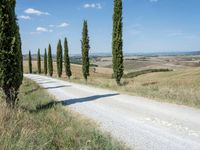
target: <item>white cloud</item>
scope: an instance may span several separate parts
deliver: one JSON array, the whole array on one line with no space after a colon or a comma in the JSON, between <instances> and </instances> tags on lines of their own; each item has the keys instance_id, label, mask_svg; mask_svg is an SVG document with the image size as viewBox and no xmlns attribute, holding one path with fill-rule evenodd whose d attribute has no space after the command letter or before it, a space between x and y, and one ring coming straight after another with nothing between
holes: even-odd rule
<instances>
[{"instance_id":1,"label":"white cloud","mask_svg":"<svg viewBox=\"0 0 200 150\"><path fill-rule=\"evenodd\" d=\"M49 32L53 32L53 30L48 30L47 28L41 27L37 27L36 29L36 33Z\"/></svg>"},{"instance_id":2,"label":"white cloud","mask_svg":"<svg viewBox=\"0 0 200 150\"><path fill-rule=\"evenodd\" d=\"M38 15L36 16L45 15L51 15L47 12L42 12L42 11L31 8L29 8L23 11L27 14Z\"/></svg>"},{"instance_id":3,"label":"white cloud","mask_svg":"<svg viewBox=\"0 0 200 150\"><path fill-rule=\"evenodd\" d=\"M100 3L89 3L91 4L87 3L82 6L85 8L89 8L98 9L102 9L102 7Z\"/></svg>"},{"instance_id":4,"label":"white cloud","mask_svg":"<svg viewBox=\"0 0 200 150\"><path fill-rule=\"evenodd\" d=\"M48 30L46 28L42 27L38 27L37 26L36 31L41 32L48 32Z\"/></svg>"},{"instance_id":5,"label":"white cloud","mask_svg":"<svg viewBox=\"0 0 200 150\"><path fill-rule=\"evenodd\" d=\"M158 0L148 0L151 2L158 2Z\"/></svg>"},{"instance_id":6,"label":"white cloud","mask_svg":"<svg viewBox=\"0 0 200 150\"><path fill-rule=\"evenodd\" d=\"M62 23L56 27L63 28L69 26L69 24L65 22Z\"/></svg>"},{"instance_id":7,"label":"white cloud","mask_svg":"<svg viewBox=\"0 0 200 150\"><path fill-rule=\"evenodd\" d=\"M20 17L19 15L19 19L30 20L31 19L30 16L21 15Z\"/></svg>"}]
</instances>

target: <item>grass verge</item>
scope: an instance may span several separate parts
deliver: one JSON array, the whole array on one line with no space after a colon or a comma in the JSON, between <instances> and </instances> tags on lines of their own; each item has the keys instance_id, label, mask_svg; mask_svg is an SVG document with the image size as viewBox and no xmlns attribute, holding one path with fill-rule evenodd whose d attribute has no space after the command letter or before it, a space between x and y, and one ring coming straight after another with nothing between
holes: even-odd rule
<instances>
[{"instance_id":1,"label":"grass verge","mask_svg":"<svg viewBox=\"0 0 200 150\"><path fill-rule=\"evenodd\" d=\"M114 79L112 79L112 72L104 68L98 68L97 66L97 70L96 74L90 71L90 76L88 80L87 84L97 87L109 89L131 95L141 96L153 99L157 101L175 103L175 104L184 105L197 108L200 108L200 67L191 68L185 69L180 69L172 71L166 72L158 72L143 74L136 77L130 78L123 78L122 81L123 86L118 87ZM82 71L81 66L76 65L72 65L72 73L73 75L70 82L74 82L78 83L85 84L85 81L82 76ZM37 64L38 63L34 62L33 67L36 72L37 69ZM25 62L24 70L28 70L27 62ZM58 77L57 76L55 63L54 77ZM63 70L63 75L61 79L66 80L65 74Z\"/></svg>"},{"instance_id":2,"label":"grass verge","mask_svg":"<svg viewBox=\"0 0 200 150\"><path fill-rule=\"evenodd\" d=\"M57 105L50 108L38 109L40 106L55 100L51 97L41 88L34 82L27 79L25 79L21 88L19 97L20 99L18 108L13 110L9 109L5 107L4 102L2 98L2 93L0 93L0 149L19 150L38 150L40 149L49 150L64 149L62 150L75 149L89 149L94 150L103 149L107 150L122 149L126 149L123 144L120 143L105 133L102 133L100 130L96 129L96 125L92 122L84 118L79 115L72 112L68 109L64 109L61 105Z\"/></svg>"},{"instance_id":3,"label":"grass verge","mask_svg":"<svg viewBox=\"0 0 200 150\"><path fill-rule=\"evenodd\" d=\"M127 94L136 96L140 96L156 100L156 101L173 103L175 104L188 106L198 108L200 108L200 68L191 68L193 69L177 70L169 72L160 72L144 74L133 78L125 78L121 81L123 85L118 87L114 79L101 77L89 77L88 80L87 84L90 85L98 87L103 88L109 89ZM81 78L72 78L70 82L74 82L78 83L85 84L85 81ZM62 79L67 80L67 77Z\"/></svg>"}]
</instances>

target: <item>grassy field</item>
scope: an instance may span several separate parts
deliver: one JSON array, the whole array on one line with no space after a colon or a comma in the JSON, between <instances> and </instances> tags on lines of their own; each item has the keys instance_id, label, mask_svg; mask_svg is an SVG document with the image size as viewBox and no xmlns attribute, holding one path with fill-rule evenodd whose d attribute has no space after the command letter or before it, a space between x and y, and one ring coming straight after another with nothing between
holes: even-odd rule
<instances>
[{"instance_id":1,"label":"grassy field","mask_svg":"<svg viewBox=\"0 0 200 150\"><path fill-rule=\"evenodd\" d=\"M122 149L126 149L123 144L119 143L113 139L108 135L99 131L94 123L84 118L77 114L73 113L66 108L65 110L61 105L55 105L51 107L42 107L46 104L53 101L53 98L48 95L45 91L32 81L25 79L22 86L20 92L19 109L11 110L5 107L4 102L2 99L2 93L0 93L0 150L40 150L44 149L48 150L52 150L87 149L95 150L103 149L107 150Z\"/></svg>"},{"instance_id":2,"label":"grassy field","mask_svg":"<svg viewBox=\"0 0 200 150\"><path fill-rule=\"evenodd\" d=\"M175 70L178 69L182 69L194 67L200 67L200 56L196 55L197 56L128 56L124 57L124 63L125 71L126 73L143 70L150 69L171 69ZM110 57L99 57L93 63L101 67L112 68L112 58Z\"/></svg>"},{"instance_id":3,"label":"grassy field","mask_svg":"<svg viewBox=\"0 0 200 150\"><path fill-rule=\"evenodd\" d=\"M103 88L106 88L132 95L136 95L154 99L160 101L174 103L178 104L183 105L200 108L200 67L194 67L188 68L181 69L175 69L175 71L170 72L150 73L143 75L138 76L134 78L122 79L123 86L119 87L115 83L114 79L111 78L112 74L112 70L108 68L97 68L97 72L93 73L91 68L91 75L87 83L88 84L96 86ZM71 79L72 82L75 82L85 84L85 82L82 77L81 66L76 65L72 65L73 76ZM63 75L62 79L67 81L67 78ZM36 71L36 65L33 65ZM54 76L56 78L56 70ZM33 63L36 64L36 62ZM56 66L53 67L56 68ZM64 75L64 71L63 74Z\"/></svg>"}]
</instances>

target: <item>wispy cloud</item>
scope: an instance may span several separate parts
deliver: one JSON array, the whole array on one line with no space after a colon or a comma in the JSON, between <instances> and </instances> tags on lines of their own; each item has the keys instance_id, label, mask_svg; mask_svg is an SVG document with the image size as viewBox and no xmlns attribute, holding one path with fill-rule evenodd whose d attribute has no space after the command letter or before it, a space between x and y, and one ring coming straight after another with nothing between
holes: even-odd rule
<instances>
[{"instance_id":1,"label":"wispy cloud","mask_svg":"<svg viewBox=\"0 0 200 150\"><path fill-rule=\"evenodd\" d=\"M69 23L64 22L62 23L61 23L57 25L52 24L48 25L50 28L54 28L55 27L60 28L64 28L69 26Z\"/></svg>"},{"instance_id":2,"label":"wispy cloud","mask_svg":"<svg viewBox=\"0 0 200 150\"><path fill-rule=\"evenodd\" d=\"M59 25L57 25L57 27L62 28L69 26L69 24L65 22L64 22Z\"/></svg>"},{"instance_id":3,"label":"wispy cloud","mask_svg":"<svg viewBox=\"0 0 200 150\"><path fill-rule=\"evenodd\" d=\"M32 18L29 16L22 15L18 17L19 19L30 20Z\"/></svg>"},{"instance_id":4,"label":"wispy cloud","mask_svg":"<svg viewBox=\"0 0 200 150\"><path fill-rule=\"evenodd\" d=\"M102 9L102 5L99 3L87 3L82 6L87 9L87 8L98 9Z\"/></svg>"},{"instance_id":5,"label":"wispy cloud","mask_svg":"<svg viewBox=\"0 0 200 150\"><path fill-rule=\"evenodd\" d=\"M158 2L158 0L149 0L149 2Z\"/></svg>"},{"instance_id":6,"label":"wispy cloud","mask_svg":"<svg viewBox=\"0 0 200 150\"><path fill-rule=\"evenodd\" d=\"M31 8L29 8L23 11L27 14L30 14L39 16L44 15L51 15L47 12L43 12L39 10Z\"/></svg>"},{"instance_id":7,"label":"wispy cloud","mask_svg":"<svg viewBox=\"0 0 200 150\"><path fill-rule=\"evenodd\" d=\"M29 33L33 35L34 34L38 34L46 32L46 33L49 32L53 32L53 30L48 30L47 28L43 27L38 27L37 26L36 31Z\"/></svg>"},{"instance_id":8,"label":"wispy cloud","mask_svg":"<svg viewBox=\"0 0 200 150\"><path fill-rule=\"evenodd\" d=\"M38 27L37 26L36 31L41 32L48 32L48 30L46 28L42 27Z\"/></svg>"}]
</instances>

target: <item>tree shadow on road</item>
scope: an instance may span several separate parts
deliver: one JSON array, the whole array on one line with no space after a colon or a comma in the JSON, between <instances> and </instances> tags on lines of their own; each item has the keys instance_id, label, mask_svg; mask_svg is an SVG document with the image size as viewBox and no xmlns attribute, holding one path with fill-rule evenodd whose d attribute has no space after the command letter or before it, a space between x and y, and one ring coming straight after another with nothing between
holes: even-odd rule
<instances>
[{"instance_id":1,"label":"tree shadow on road","mask_svg":"<svg viewBox=\"0 0 200 150\"><path fill-rule=\"evenodd\" d=\"M87 97L79 98L69 99L61 101L53 101L46 104L36 106L36 112L47 109L50 109L56 105L60 104L64 106L72 105L77 103L81 103L97 100L101 98L110 97L112 97L120 94L116 93L115 94L111 94L97 95Z\"/></svg>"},{"instance_id":2,"label":"tree shadow on road","mask_svg":"<svg viewBox=\"0 0 200 150\"><path fill-rule=\"evenodd\" d=\"M38 84L46 84L57 83L54 81L47 81L43 82L38 82Z\"/></svg>"},{"instance_id":3,"label":"tree shadow on road","mask_svg":"<svg viewBox=\"0 0 200 150\"><path fill-rule=\"evenodd\" d=\"M71 87L70 85L61 85L57 86L53 86L45 87L42 89L54 89L58 88Z\"/></svg>"}]
</instances>

